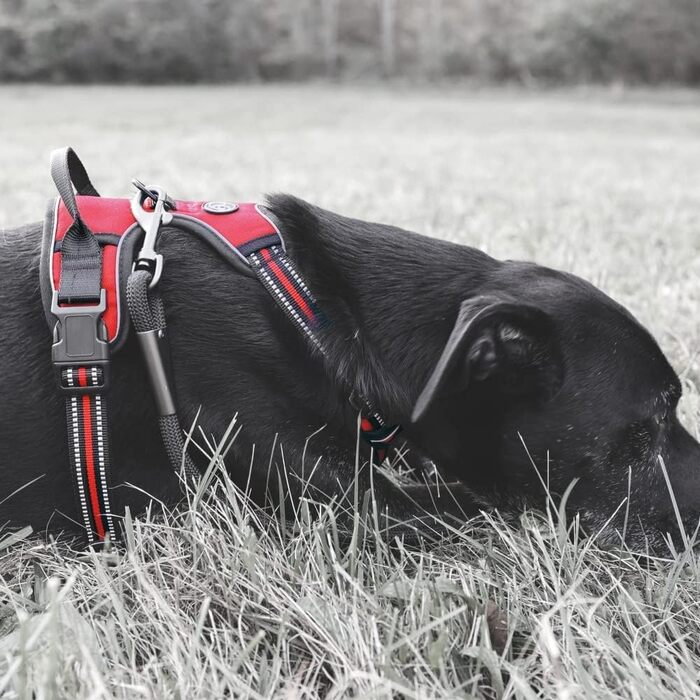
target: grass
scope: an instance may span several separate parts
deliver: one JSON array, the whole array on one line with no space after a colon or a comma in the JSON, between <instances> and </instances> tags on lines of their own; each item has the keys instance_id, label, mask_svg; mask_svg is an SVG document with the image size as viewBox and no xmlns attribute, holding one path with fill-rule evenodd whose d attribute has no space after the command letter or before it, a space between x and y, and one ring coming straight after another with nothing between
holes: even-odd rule
<instances>
[{"instance_id":1,"label":"grass","mask_svg":"<svg viewBox=\"0 0 700 700\"><path fill-rule=\"evenodd\" d=\"M387 697L697 698L700 693L700 561L688 551L669 559L636 559L623 550L606 551L546 508L507 521L497 514L483 514L441 545L414 550L378 544L367 531L348 545L336 537L334 508L314 521L304 503L282 523L267 522L224 477L205 493L190 494L190 509L130 521L126 546L105 554L81 554L66 545L20 537L0 542L0 694L19 698ZM343 213L388 222L473 245L499 257L529 258L586 276L629 307L656 335L684 382L681 418L696 437L700 430L700 322L700 132L697 94L582 91L534 95L505 92L416 92L325 88L64 89L32 87L0 89L0 186L0 227L39 219L51 190L46 164L49 148L71 143L87 163L99 189L124 196L131 176L160 183L182 198L259 198L264 191L289 191ZM507 645L503 653L494 648L486 624L488 600L507 614Z\"/></svg>"}]
</instances>

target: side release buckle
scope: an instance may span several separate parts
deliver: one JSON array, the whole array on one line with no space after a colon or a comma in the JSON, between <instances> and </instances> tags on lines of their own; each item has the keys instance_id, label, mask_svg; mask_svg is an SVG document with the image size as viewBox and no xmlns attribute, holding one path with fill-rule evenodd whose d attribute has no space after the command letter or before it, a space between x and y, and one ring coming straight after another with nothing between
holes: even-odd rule
<instances>
[{"instance_id":1,"label":"side release buckle","mask_svg":"<svg viewBox=\"0 0 700 700\"><path fill-rule=\"evenodd\" d=\"M109 369L110 355L107 332L102 316L106 308L106 289L101 289L98 305L80 306L76 305L60 306L58 302L58 291L53 292L51 307L51 312L57 319L53 332L52 359L57 375L59 387L67 393L97 393L106 390L109 385ZM101 366L99 385L71 386L65 383L61 372L66 369Z\"/></svg>"}]
</instances>

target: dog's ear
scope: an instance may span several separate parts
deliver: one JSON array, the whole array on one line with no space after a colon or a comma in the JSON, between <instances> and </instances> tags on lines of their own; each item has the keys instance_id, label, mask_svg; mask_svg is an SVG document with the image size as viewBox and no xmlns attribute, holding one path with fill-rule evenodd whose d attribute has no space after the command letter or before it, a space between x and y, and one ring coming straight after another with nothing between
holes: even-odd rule
<instances>
[{"instance_id":1,"label":"dog's ear","mask_svg":"<svg viewBox=\"0 0 700 700\"><path fill-rule=\"evenodd\" d=\"M536 393L544 399L551 397L562 384L563 369L553 321L549 315L537 307L509 299L490 295L473 298L462 302L458 316L450 336L433 371L415 404L411 422L416 423L422 419L434 403L442 398L466 391L476 383L488 382L493 391L513 396L521 396Z\"/></svg>"}]
</instances>

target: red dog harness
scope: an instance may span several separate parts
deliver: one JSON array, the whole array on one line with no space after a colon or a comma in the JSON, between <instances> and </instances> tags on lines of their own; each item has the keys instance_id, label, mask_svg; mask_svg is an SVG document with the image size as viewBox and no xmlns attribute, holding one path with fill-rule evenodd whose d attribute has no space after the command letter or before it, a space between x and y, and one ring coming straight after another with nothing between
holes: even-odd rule
<instances>
[{"instance_id":1,"label":"red dog harness","mask_svg":"<svg viewBox=\"0 0 700 700\"><path fill-rule=\"evenodd\" d=\"M101 316L106 326L109 343L113 350L121 346L125 338L128 315L124 298L124 284L133 264L135 246L143 236L143 232L134 216L130 200L78 195L75 199L82 222L94 235L102 248L102 266L101 283L105 293L105 309ZM177 201L171 225L197 235L215 248L236 266L249 265L248 256L275 248L284 249L279 231L263 208L256 204L231 204L220 202L187 202ZM51 239L52 259L50 281L52 294L61 288L62 252L64 238L74 224L74 220L60 196L55 203ZM305 313L312 311L300 297L299 302ZM267 261L268 251L262 254ZM145 208L145 215L152 214Z\"/></svg>"},{"instance_id":2,"label":"red dog harness","mask_svg":"<svg viewBox=\"0 0 700 700\"><path fill-rule=\"evenodd\" d=\"M169 368L169 357L162 301L156 291L164 260L155 247L163 226L175 228L204 239L241 273L256 275L282 310L321 355L327 356L320 332L327 322L310 290L286 254L282 235L270 212L260 205L247 203L173 201L159 188L148 188L134 180L138 191L132 200L101 198L71 148L53 152L51 170L60 195L46 214L42 255L42 293L47 319L55 337L52 352L59 387L65 393L69 453L76 497L89 544L117 536L109 496L109 433L106 395L109 387L110 355L122 345L132 324L136 330L153 389L164 444L173 467L196 479L198 472L184 450L183 434L178 419ZM371 404L351 390L362 409L361 432L381 462L386 456L388 447L401 426L389 426Z\"/></svg>"}]
</instances>

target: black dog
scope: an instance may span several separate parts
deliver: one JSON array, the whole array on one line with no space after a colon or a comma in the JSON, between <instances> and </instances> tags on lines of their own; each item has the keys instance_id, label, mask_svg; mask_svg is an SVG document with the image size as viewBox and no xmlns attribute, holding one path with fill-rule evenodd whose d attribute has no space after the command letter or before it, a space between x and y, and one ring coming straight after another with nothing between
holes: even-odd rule
<instances>
[{"instance_id":1,"label":"black dog","mask_svg":"<svg viewBox=\"0 0 700 700\"><path fill-rule=\"evenodd\" d=\"M488 505L510 509L543 504L542 480L558 495L578 478L567 505L595 529L617 511L608 532L623 531L635 547L662 545L666 533L679 534L660 458L664 461L685 525L693 532L700 513L700 446L679 423L675 411L681 383L653 339L625 309L578 277L527 263L499 262L478 251L385 226L341 217L283 195L269 202L289 250L332 323L326 338L330 363L315 355L256 279L240 275L201 242L174 230L160 238L166 266L160 287L166 304L181 422L188 426L201 406L200 422L209 433L221 435L236 411L243 429L228 459L232 475L262 501L270 483L269 450L276 435L285 463L275 457L272 466L297 475L283 480L293 498L309 486L326 497L351 492L356 473L357 413L347 400L346 385L354 386L404 428L407 439L436 464L444 478L462 483L453 493L419 485L401 488L377 473L372 476L378 505L397 521L425 520L424 509L467 516ZM3 400L0 433L3 521L43 528L67 528L78 519L68 467L63 399L57 391L51 364L50 338L39 292L40 225L6 232L0 244L0 302ZM179 497L179 484L169 467L157 432L153 403L134 338L114 358L112 395L113 511L144 506L146 492L166 501ZM370 468L360 470L360 490L370 487ZM540 472L531 465L524 444Z\"/></svg>"}]
</instances>

